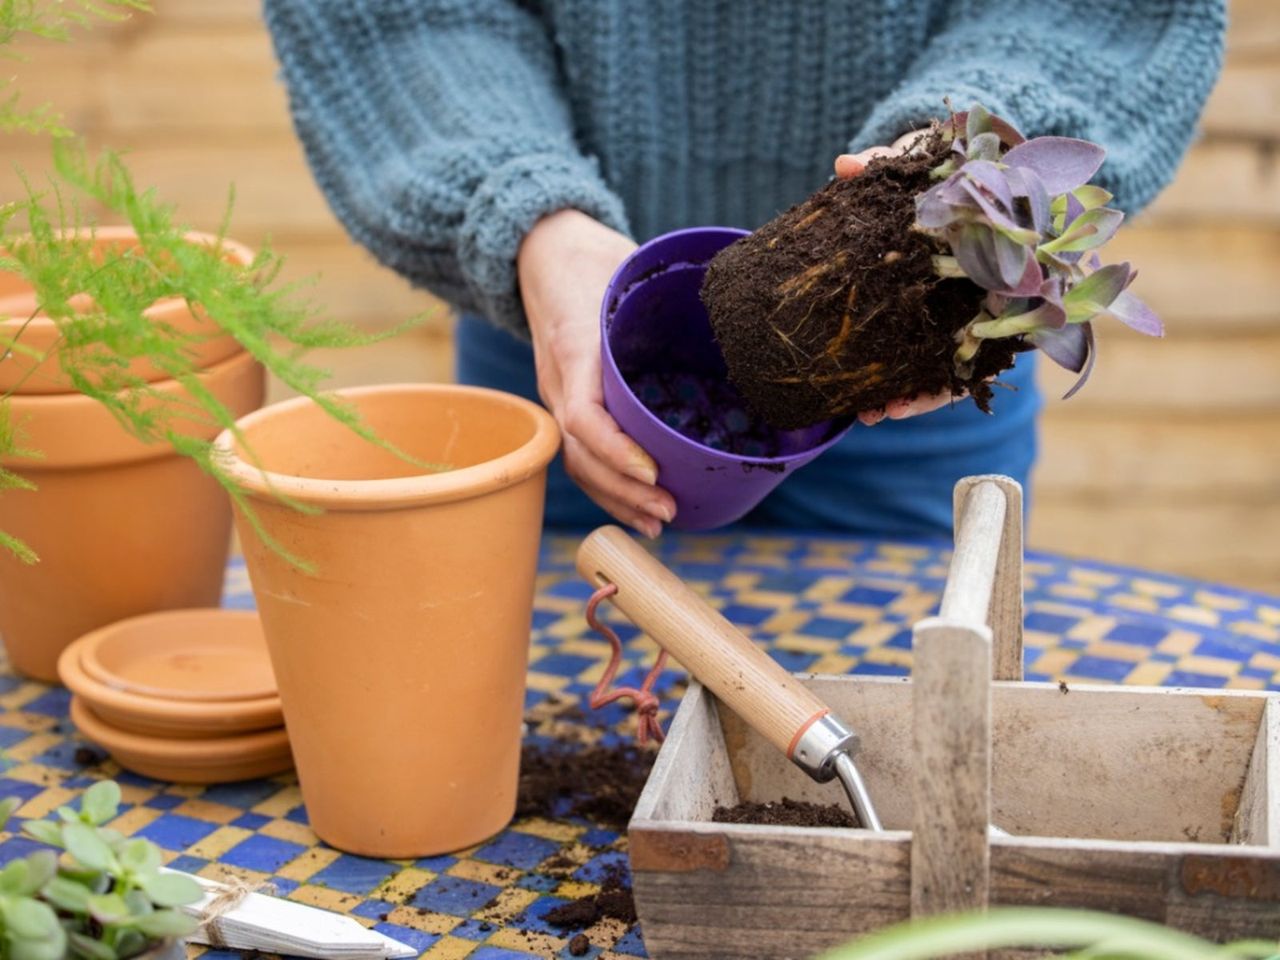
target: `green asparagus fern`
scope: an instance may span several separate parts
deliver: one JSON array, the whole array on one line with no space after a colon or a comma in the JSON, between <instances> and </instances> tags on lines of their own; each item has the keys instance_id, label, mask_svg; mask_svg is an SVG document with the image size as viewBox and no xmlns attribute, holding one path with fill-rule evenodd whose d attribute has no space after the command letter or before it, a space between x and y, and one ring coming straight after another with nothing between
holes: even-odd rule
<instances>
[{"instance_id":1,"label":"green asparagus fern","mask_svg":"<svg viewBox=\"0 0 1280 960\"><path fill-rule=\"evenodd\" d=\"M367 333L322 317L299 284L280 281L282 258L266 246L247 267L226 258L220 246L228 228L225 217L212 244L189 242L187 226L176 223L172 206L135 184L121 155L108 150L94 156L79 139L67 133L50 107L19 112L17 92L0 85L0 129L50 133L53 164L46 187L26 183L26 195L0 204L0 271L17 274L32 288L40 314L54 321L59 335L54 353L62 373L76 390L106 407L126 431L144 442L169 444L222 484L269 543L245 497L214 454L212 442L189 435L193 423L234 429L235 415L203 386L191 354L191 337L147 318L143 312L158 301L177 298L208 315L284 384L313 401L360 436L385 447L349 405L319 391L330 373L300 359L307 349L365 346L397 334L417 319L385 332ZM65 40L71 27L148 8L138 0L67 3L54 0L0 0L0 49L23 33ZM86 206L101 212L102 219L128 224L137 236L136 247L113 249L94 244ZM128 369L131 362L143 359L185 388L186 396L167 396ZM9 420L5 395L0 395L0 457L21 457L18 434ZM0 545L28 563L37 559L29 548L0 530ZM23 350L21 323L17 335L0 339L0 363ZM31 489L29 480L0 468L0 490Z\"/></svg>"}]
</instances>

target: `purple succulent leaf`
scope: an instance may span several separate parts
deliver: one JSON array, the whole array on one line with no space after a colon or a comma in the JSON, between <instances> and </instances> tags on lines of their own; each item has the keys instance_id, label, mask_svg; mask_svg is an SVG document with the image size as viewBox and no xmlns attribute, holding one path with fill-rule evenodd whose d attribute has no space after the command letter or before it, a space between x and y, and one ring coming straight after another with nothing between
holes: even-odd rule
<instances>
[{"instance_id":1,"label":"purple succulent leaf","mask_svg":"<svg viewBox=\"0 0 1280 960\"><path fill-rule=\"evenodd\" d=\"M1084 368L1078 380L1063 397L1064 400L1069 399L1083 387L1092 373L1096 357L1096 345L1092 323L1086 322L1079 325L1085 335L1087 358Z\"/></svg>"},{"instance_id":2,"label":"purple succulent leaf","mask_svg":"<svg viewBox=\"0 0 1280 960\"><path fill-rule=\"evenodd\" d=\"M1096 270L1100 269L1102 265L1100 257L1097 252L1092 252L1087 259L1087 263L1091 270ZM1136 271L1134 271L1134 275L1136 276Z\"/></svg>"},{"instance_id":3,"label":"purple succulent leaf","mask_svg":"<svg viewBox=\"0 0 1280 960\"><path fill-rule=\"evenodd\" d=\"M1014 124L992 113L991 120L993 129L999 136L1002 142L1009 147L1013 147L1025 142L1027 138Z\"/></svg>"},{"instance_id":4,"label":"purple succulent leaf","mask_svg":"<svg viewBox=\"0 0 1280 960\"><path fill-rule=\"evenodd\" d=\"M966 179L961 169L957 171L938 184L930 188L930 192L934 192L944 201L954 205L971 205L972 201L964 187Z\"/></svg>"},{"instance_id":5,"label":"purple succulent leaf","mask_svg":"<svg viewBox=\"0 0 1280 960\"><path fill-rule=\"evenodd\" d=\"M1005 285L1001 276L996 250L995 232L984 224L966 223L948 229L947 238L957 260L967 276L986 290L1001 290Z\"/></svg>"},{"instance_id":6,"label":"purple succulent leaf","mask_svg":"<svg viewBox=\"0 0 1280 960\"><path fill-rule=\"evenodd\" d=\"M1107 310L1128 284L1130 269L1127 262L1105 266L1093 272L1066 292L1063 298L1063 302L1073 320L1086 320Z\"/></svg>"},{"instance_id":7,"label":"purple succulent leaf","mask_svg":"<svg viewBox=\"0 0 1280 960\"><path fill-rule=\"evenodd\" d=\"M1106 310L1108 314L1115 317L1135 331L1149 336L1162 337L1164 333L1163 323L1147 304L1135 295L1126 290L1119 293Z\"/></svg>"},{"instance_id":8,"label":"purple succulent leaf","mask_svg":"<svg viewBox=\"0 0 1280 960\"><path fill-rule=\"evenodd\" d=\"M991 128L1005 145L1012 147L1024 142L1026 138L1017 127L1008 121L994 114L990 115ZM942 129L946 132L967 127L969 111L961 111L954 114L952 118L943 122Z\"/></svg>"},{"instance_id":9,"label":"purple succulent leaf","mask_svg":"<svg viewBox=\"0 0 1280 960\"><path fill-rule=\"evenodd\" d=\"M1081 213L1070 221L1070 225L1060 238L1050 246L1058 253L1082 253L1105 245L1116 233L1124 219L1123 212L1110 208L1097 208Z\"/></svg>"},{"instance_id":10,"label":"purple succulent leaf","mask_svg":"<svg viewBox=\"0 0 1280 960\"><path fill-rule=\"evenodd\" d=\"M1011 148L1001 159L1010 166L1031 169L1039 176L1050 196L1067 193L1087 183L1100 167L1105 157L1103 148L1087 141L1064 137L1038 137Z\"/></svg>"},{"instance_id":11,"label":"purple succulent leaf","mask_svg":"<svg viewBox=\"0 0 1280 960\"><path fill-rule=\"evenodd\" d=\"M1036 258L1054 274L1071 277L1076 261L1082 254L1057 254L1045 251L1043 245L1036 250Z\"/></svg>"},{"instance_id":12,"label":"purple succulent leaf","mask_svg":"<svg viewBox=\"0 0 1280 960\"><path fill-rule=\"evenodd\" d=\"M1040 307L1042 322L1047 328L1056 330L1065 328L1068 324L1068 318L1066 310L1060 302L1054 302L1045 300Z\"/></svg>"},{"instance_id":13,"label":"purple succulent leaf","mask_svg":"<svg viewBox=\"0 0 1280 960\"><path fill-rule=\"evenodd\" d=\"M1083 206L1085 210L1089 210L1104 206L1113 199L1113 195L1101 187L1090 184L1086 184L1072 191L1072 196Z\"/></svg>"},{"instance_id":14,"label":"purple succulent leaf","mask_svg":"<svg viewBox=\"0 0 1280 960\"><path fill-rule=\"evenodd\" d=\"M1003 170L992 161L977 160L966 163L961 171L966 178L979 186L1001 204L1004 210L1012 212L1014 204L1014 196L1010 183Z\"/></svg>"},{"instance_id":15,"label":"purple succulent leaf","mask_svg":"<svg viewBox=\"0 0 1280 960\"><path fill-rule=\"evenodd\" d=\"M980 135L987 132L991 132L993 128L991 114L980 104L974 104L967 113L965 124L965 140L971 142Z\"/></svg>"},{"instance_id":16,"label":"purple succulent leaf","mask_svg":"<svg viewBox=\"0 0 1280 960\"><path fill-rule=\"evenodd\" d=\"M916 222L920 227L930 230L942 230L958 219L958 213L955 206L945 201L942 196L937 193L934 188L917 197L916 204Z\"/></svg>"},{"instance_id":17,"label":"purple succulent leaf","mask_svg":"<svg viewBox=\"0 0 1280 960\"><path fill-rule=\"evenodd\" d=\"M961 185L971 200L983 213L993 226L1019 235L1026 230L1018 224L1009 213L1002 210L974 183L966 180ZM1038 237L1032 232L1028 241L1035 243Z\"/></svg>"},{"instance_id":18,"label":"purple succulent leaf","mask_svg":"<svg viewBox=\"0 0 1280 960\"><path fill-rule=\"evenodd\" d=\"M979 160L994 161L1000 158L1000 152L1001 144L999 135L993 132L986 132L979 135L967 143L966 155L969 160Z\"/></svg>"},{"instance_id":19,"label":"purple succulent leaf","mask_svg":"<svg viewBox=\"0 0 1280 960\"><path fill-rule=\"evenodd\" d=\"M1011 301L1000 315L990 320L974 322L967 328L978 339L1004 338L1028 334L1045 329L1056 329L1065 325L1065 314L1059 306L1043 301L1038 302L1020 299Z\"/></svg>"},{"instance_id":20,"label":"purple succulent leaf","mask_svg":"<svg viewBox=\"0 0 1280 960\"><path fill-rule=\"evenodd\" d=\"M966 219L962 207L967 207L974 212L978 212L979 207L964 189L965 178L963 174L957 172L931 187L915 198L915 220L926 229L939 230L956 221Z\"/></svg>"},{"instance_id":21,"label":"purple succulent leaf","mask_svg":"<svg viewBox=\"0 0 1280 960\"><path fill-rule=\"evenodd\" d=\"M1085 206L1072 194L1065 195L1066 204L1063 223L1064 229L1069 226L1081 215L1085 212Z\"/></svg>"},{"instance_id":22,"label":"purple succulent leaf","mask_svg":"<svg viewBox=\"0 0 1280 960\"><path fill-rule=\"evenodd\" d=\"M967 188L967 181L961 172L957 172L944 181L935 185L916 198L917 222L923 229L941 230L955 223L965 222L981 215L982 209Z\"/></svg>"},{"instance_id":23,"label":"purple succulent leaf","mask_svg":"<svg viewBox=\"0 0 1280 960\"><path fill-rule=\"evenodd\" d=\"M1086 250L1100 246L1112 237L1123 218L1123 213L1107 208L1100 208L1081 214L1059 235L1039 245L1038 250L1053 254L1061 254L1072 253L1077 254L1073 262Z\"/></svg>"},{"instance_id":24,"label":"purple succulent leaf","mask_svg":"<svg viewBox=\"0 0 1280 960\"><path fill-rule=\"evenodd\" d=\"M1028 316L1034 317L1038 328L1045 329L1061 329L1067 325L1067 313L1060 301L1040 300L1028 314Z\"/></svg>"},{"instance_id":25,"label":"purple succulent leaf","mask_svg":"<svg viewBox=\"0 0 1280 960\"><path fill-rule=\"evenodd\" d=\"M995 248L999 273L1003 282L998 289L1010 289L1018 284L1028 271L1028 264L1035 264L1034 256L1028 246L1011 239L998 231L995 235Z\"/></svg>"},{"instance_id":26,"label":"purple succulent leaf","mask_svg":"<svg viewBox=\"0 0 1280 960\"><path fill-rule=\"evenodd\" d=\"M1064 281L1062 277L1054 275L1043 280L1037 292L1037 296L1062 307L1063 301Z\"/></svg>"},{"instance_id":27,"label":"purple succulent leaf","mask_svg":"<svg viewBox=\"0 0 1280 960\"><path fill-rule=\"evenodd\" d=\"M1042 235L1047 232L1050 224L1050 197L1039 177L1029 168L1008 167L1003 173L1014 197L1025 197L1028 202L1033 228Z\"/></svg>"},{"instance_id":28,"label":"purple succulent leaf","mask_svg":"<svg viewBox=\"0 0 1280 960\"><path fill-rule=\"evenodd\" d=\"M1072 372L1079 373L1083 370L1088 358L1088 347L1087 336L1083 328L1085 324L1069 325L1055 329L1040 329L1027 334L1026 338L1057 364Z\"/></svg>"},{"instance_id":29,"label":"purple succulent leaf","mask_svg":"<svg viewBox=\"0 0 1280 960\"><path fill-rule=\"evenodd\" d=\"M1000 292L1012 297L1034 297L1040 295L1040 291L1044 282L1043 269L1034 256L1028 255L1025 259L1023 273L1017 284ZM993 311L997 314L1001 311Z\"/></svg>"}]
</instances>

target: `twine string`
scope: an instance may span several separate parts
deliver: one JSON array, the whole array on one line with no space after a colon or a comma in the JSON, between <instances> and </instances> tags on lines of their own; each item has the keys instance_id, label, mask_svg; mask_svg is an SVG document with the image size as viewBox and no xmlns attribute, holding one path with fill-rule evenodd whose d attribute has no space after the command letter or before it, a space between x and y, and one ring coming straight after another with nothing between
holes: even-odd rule
<instances>
[{"instance_id":1,"label":"twine string","mask_svg":"<svg viewBox=\"0 0 1280 960\"><path fill-rule=\"evenodd\" d=\"M220 948L227 946L222 938L216 921L236 908L249 894L260 892L270 894L274 892L274 887L271 883L255 882L236 877L232 877L224 881L220 881L220 888L200 911L201 917L197 931L211 947Z\"/></svg>"},{"instance_id":2,"label":"twine string","mask_svg":"<svg viewBox=\"0 0 1280 960\"><path fill-rule=\"evenodd\" d=\"M610 691L622 662L622 644L615 631L598 618L599 603L619 592L617 585L609 583L596 590L587 603L586 619L590 627L607 639L611 647L611 657L604 673L588 699L591 709L599 709L620 699L629 698L634 702L638 718L637 740L642 746L652 739L660 744L666 736L657 717L660 701L652 689L666 666L667 652L660 647L658 657L639 688L620 686Z\"/></svg>"}]
</instances>

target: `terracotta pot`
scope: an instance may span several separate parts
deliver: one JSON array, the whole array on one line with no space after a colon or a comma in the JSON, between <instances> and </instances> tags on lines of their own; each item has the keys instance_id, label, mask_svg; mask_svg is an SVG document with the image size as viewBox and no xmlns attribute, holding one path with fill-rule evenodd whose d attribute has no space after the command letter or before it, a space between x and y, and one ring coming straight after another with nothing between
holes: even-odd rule
<instances>
[{"instance_id":1,"label":"terracotta pot","mask_svg":"<svg viewBox=\"0 0 1280 960\"><path fill-rule=\"evenodd\" d=\"M52 319L38 314L29 321L37 305L33 291L25 279L14 273L0 271L0 356L14 337L25 349L23 353L15 352L0 362L0 394L15 391L22 394L71 393L75 388L61 370L56 356L51 354L60 336ZM192 336L189 350L194 366L204 368L228 358L241 350L237 341L225 333L201 311L194 310L181 298L160 300L145 311L144 316L154 324L167 325L175 335ZM129 227L99 227L93 232L95 248L119 250L137 248L137 234ZM254 253L242 244L224 238L220 241L226 260L243 266L252 263ZM170 375L140 358L127 367L129 373L155 383ZM185 238L192 243L213 244L219 239L207 233L190 232ZM72 301L78 308L87 309L91 302L84 300Z\"/></svg>"},{"instance_id":2,"label":"terracotta pot","mask_svg":"<svg viewBox=\"0 0 1280 960\"><path fill-rule=\"evenodd\" d=\"M166 444L148 445L127 434L105 407L79 394L14 396L8 401L24 447L42 452L42 459L0 458L0 463L32 480L39 488L35 492L7 491L0 497L0 529L25 540L41 558L29 567L0 549L0 631L14 668L29 676L54 683L58 656L78 636L117 620L158 610L218 605L229 542L231 517L228 499L217 483ZM263 369L245 352L205 369L200 380L238 416L260 407L266 390ZM177 426L191 436L213 437L218 427L195 421ZM154 383L152 388L164 397L183 397L183 388L173 380Z\"/></svg>"},{"instance_id":3,"label":"terracotta pot","mask_svg":"<svg viewBox=\"0 0 1280 960\"><path fill-rule=\"evenodd\" d=\"M224 783L269 776L289 770L292 766L288 737L284 729L280 728L221 738L194 739L145 736L114 726L98 715L78 696L73 696L70 705L70 719L85 738L105 749L122 768L157 780L179 783Z\"/></svg>"},{"instance_id":4,"label":"terracotta pot","mask_svg":"<svg viewBox=\"0 0 1280 960\"><path fill-rule=\"evenodd\" d=\"M497 391L446 385L368 387L342 392L378 434L421 460L454 467L431 474L356 436L303 398L275 405L239 421L246 442L262 461L266 476L237 458L230 470L250 491L261 523L285 548L314 565L314 573L303 572L266 546L237 510L237 523L268 643L311 826L322 839L339 849L375 857L408 858L453 851L478 842L502 829L514 813L532 600L547 467L559 444L552 417L534 404ZM271 488L323 510L306 516L272 498ZM226 433L218 443L230 451L235 445Z\"/></svg>"},{"instance_id":5,"label":"terracotta pot","mask_svg":"<svg viewBox=\"0 0 1280 960\"><path fill-rule=\"evenodd\" d=\"M236 706L257 699L278 697L260 621L256 611L196 608L153 613L115 623L86 635L76 644L80 649L79 667L87 677L117 691L156 699L163 703L231 703Z\"/></svg>"},{"instance_id":6,"label":"terracotta pot","mask_svg":"<svg viewBox=\"0 0 1280 960\"><path fill-rule=\"evenodd\" d=\"M114 688L96 680L85 671L81 658L85 643L99 632L94 631L67 647L58 659L59 680L70 690L89 705L96 715L120 730L145 736L173 739L206 739L259 731L283 726L283 716L280 698L276 695L247 700L202 702L163 699Z\"/></svg>"}]
</instances>

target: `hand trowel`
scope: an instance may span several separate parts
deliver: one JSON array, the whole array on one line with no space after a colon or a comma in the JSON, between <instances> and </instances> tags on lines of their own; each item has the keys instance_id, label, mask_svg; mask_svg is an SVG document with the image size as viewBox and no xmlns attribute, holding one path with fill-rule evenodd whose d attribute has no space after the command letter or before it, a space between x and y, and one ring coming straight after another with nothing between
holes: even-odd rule
<instances>
[{"instance_id":1,"label":"hand trowel","mask_svg":"<svg viewBox=\"0 0 1280 960\"><path fill-rule=\"evenodd\" d=\"M615 585L612 603L741 718L817 782L839 779L863 828L879 831L883 828L854 759L859 743L857 734L832 713L825 704L617 526L597 528L581 543L577 555L577 570L594 586Z\"/></svg>"}]
</instances>

